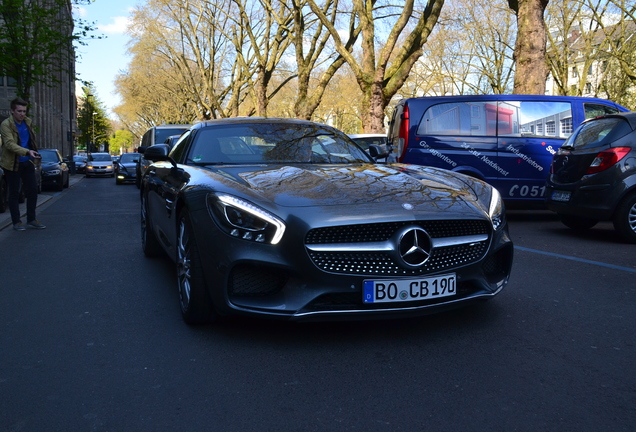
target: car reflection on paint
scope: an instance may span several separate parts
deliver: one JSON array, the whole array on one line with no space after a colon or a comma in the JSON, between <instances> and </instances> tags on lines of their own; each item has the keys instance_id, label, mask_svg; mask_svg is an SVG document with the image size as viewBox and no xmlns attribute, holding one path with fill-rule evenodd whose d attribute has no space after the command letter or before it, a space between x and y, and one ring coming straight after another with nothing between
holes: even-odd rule
<instances>
[{"instance_id":1,"label":"car reflection on paint","mask_svg":"<svg viewBox=\"0 0 636 432\"><path fill-rule=\"evenodd\" d=\"M185 133L171 151L165 143L146 148L145 157L152 162L141 181L142 247L148 257L165 253L175 261L182 316L187 323L201 323L225 315L247 315L294 320L364 319L415 316L492 298L508 284L513 255L503 203L497 191L484 182L441 169L397 164L378 164L337 129L303 120L239 118L201 122Z\"/></svg>"}]
</instances>

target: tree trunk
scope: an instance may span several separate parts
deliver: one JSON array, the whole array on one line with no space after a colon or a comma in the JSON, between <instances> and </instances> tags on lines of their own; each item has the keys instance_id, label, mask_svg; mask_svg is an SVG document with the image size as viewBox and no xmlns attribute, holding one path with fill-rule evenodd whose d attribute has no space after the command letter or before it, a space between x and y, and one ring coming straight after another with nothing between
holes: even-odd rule
<instances>
[{"instance_id":1,"label":"tree trunk","mask_svg":"<svg viewBox=\"0 0 636 432\"><path fill-rule=\"evenodd\" d=\"M546 81L549 72L546 57L546 46L547 36L544 15L549 0L509 0L510 7L515 11L517 18L517 36L514 54L516 66L513 94L536 94L541 95L545 93Z\"/></svg>"}]
</instances>

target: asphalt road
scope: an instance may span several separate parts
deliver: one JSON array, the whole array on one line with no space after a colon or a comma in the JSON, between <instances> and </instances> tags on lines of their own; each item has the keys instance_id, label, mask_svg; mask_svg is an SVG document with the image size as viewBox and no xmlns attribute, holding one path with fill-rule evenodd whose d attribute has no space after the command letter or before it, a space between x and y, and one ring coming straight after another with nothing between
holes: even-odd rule
<instances>
[{"instance_id":1,"label":"asphalt road","mask_svg":"<svg viewBox=\"0 0 636 432\"><path fill-rule=\"evenodd\" d=\"M147 259L142 254L139 237L139 201L136 186L116 186L113 179L85 179L58 193L37 211L47 230L0 230L0 432L12 431L543 431L633 431L636 423L636 316L636 246L620 243L607 223L584 236L565 229L549 212L510 212L511 233L516 247L512 281L500 295L488 303L419 319L354 323L302 324L236 319L201 327L185 326L179 314L173 265L166 259Z\"/></svg>"}]
</instances>

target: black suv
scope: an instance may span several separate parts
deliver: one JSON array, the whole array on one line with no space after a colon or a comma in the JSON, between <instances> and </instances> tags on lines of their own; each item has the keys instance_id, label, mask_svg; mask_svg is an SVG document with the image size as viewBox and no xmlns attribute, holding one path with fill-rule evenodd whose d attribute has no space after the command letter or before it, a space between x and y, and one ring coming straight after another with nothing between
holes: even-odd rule
<instances>
[{"instance_id":1,"label":"black suv","mask_svg":"<svg viewBox=\"0 0 636 432\"><path fill-rule=\"evenodd\" d=\"M166 124L152 127L145 132L142 138L141 144L138 150L140 154L136 168L136 184L139 189L142 177L149 165L149 162L144 158L143 154L146 148L156 144L162 144L170 136L182 134L192 126L190 125L181 125L175 124L165 125Z\"/></svg>"},{"instance_id":2,"label":"black suv","mask_svg":"<svg viewBox=\"0 0 636 432\"><path fill-rule=\"evenodd\" d=\"M568 139L553 158L550 175L547 182L547 197L546 202L549 209L556 212L566 226L578 230L589 229L601 221L613 221L614 227L624 241L636 244L636 112L598 116L581 124Z\"/></svg>"}]
</instances>

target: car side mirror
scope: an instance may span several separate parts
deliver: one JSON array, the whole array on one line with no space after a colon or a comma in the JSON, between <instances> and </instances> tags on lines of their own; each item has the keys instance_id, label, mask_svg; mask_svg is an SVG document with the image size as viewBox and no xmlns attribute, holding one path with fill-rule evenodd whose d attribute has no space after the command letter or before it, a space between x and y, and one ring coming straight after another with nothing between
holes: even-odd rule
<instances>
[{"instance_id":1,"label":"car side mirror","mask_svg":"<svg viewBox=\"0 0 636 432\"><path fill-rule=\"evenodd\" d=\"M170 149L168 145L164 144L157 144L144 149L144 155L147 160L155 162L160 161L165 161L170 160L168 156Z\"/></svg>"},{"instance_id":2,"label":"car side mirror","mask_svg":"<svg viewBox=\"0 0 636 432\"><path fill-rule=\"evenodd\" d=\"M138 153L144 154L147 148L146 146L139 146L137 150Z\"/></svg>"},{"instance_id":3,"label":"car side mirror","mask_svg":"<svg viewBox=\"0 0 636 432\"><path fill-rule=\"evenodd\" d=\"M369 147L368 152L371 157L375 160L383 158L387 158L390 153L390 149L388 145L384 144L380 145L376 144L371 144Z\"/></svg>"}]
</instances>

